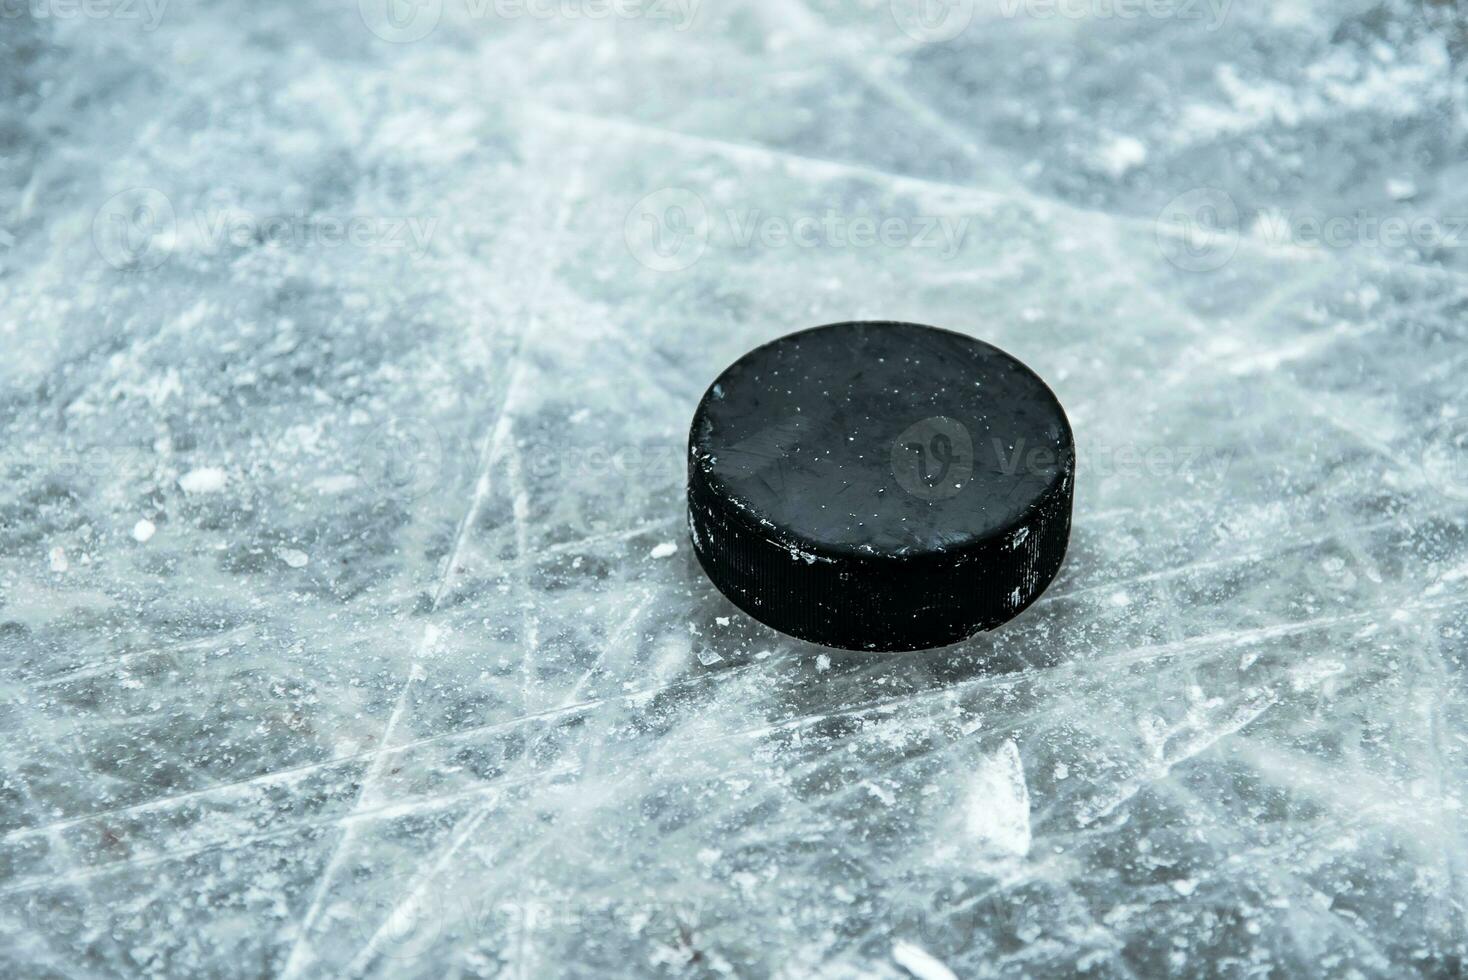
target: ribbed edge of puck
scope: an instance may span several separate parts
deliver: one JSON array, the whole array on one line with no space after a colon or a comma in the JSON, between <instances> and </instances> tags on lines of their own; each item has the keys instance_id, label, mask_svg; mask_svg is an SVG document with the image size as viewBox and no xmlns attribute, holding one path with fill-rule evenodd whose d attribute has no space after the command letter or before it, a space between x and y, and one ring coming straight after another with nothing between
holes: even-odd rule
<instances>
[{"instance_id":1,"label":"ribbed edge of puck","mask_svg":"<svg viewBox=\"0 0 1468 980\"><path fill-rule=\"evenodd\" d=\"M823 552L819 547L781 535L776 529L760 524L710 487L696 459L689 458L689 527L694 551L713 584L740 609L773 628L813 643L845 649L892 652L946 646L1009 621L1035 600L1059 572L1067 549L1072 511L1073 458L1065 460L1065 475L1018 523L976 543L935 554L856 556Z\"/></svg>"}]
</instances>

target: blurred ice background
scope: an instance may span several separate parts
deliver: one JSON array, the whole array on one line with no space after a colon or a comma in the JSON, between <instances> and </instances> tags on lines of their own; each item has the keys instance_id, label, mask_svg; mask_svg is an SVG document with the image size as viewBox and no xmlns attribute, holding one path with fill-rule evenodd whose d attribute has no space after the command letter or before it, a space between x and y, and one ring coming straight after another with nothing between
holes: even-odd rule
<instances>
[{"instance_id":1,"label":"blurred ice background","mask_svg":"<svg viewBox=\"0 0 1468 980\"><path fill-rule=\"evenodd\" d=\"M1463 13L1430 0L777 0L260 0L3 0L0 30L0 973L12 976L860 976L1459 975L1465 952L1468 609L1468 202ZM1046 597L1016 623L946 652L885 658L828 654L751 624L709 587L683 542L682 445L695 400L721 367L758 342L819 322L867 317L918 320L972 333L1016 353L1049 380L1069 410L1081 452L1075 533L1066 567Z\"/></svg>"}]
</instances>

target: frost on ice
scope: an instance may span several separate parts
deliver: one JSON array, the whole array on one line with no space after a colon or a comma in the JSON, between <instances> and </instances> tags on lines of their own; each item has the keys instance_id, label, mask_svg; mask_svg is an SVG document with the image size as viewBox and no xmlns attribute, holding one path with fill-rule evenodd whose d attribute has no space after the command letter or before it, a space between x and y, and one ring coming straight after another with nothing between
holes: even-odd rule
<instances>
[{"instance_id":1,"label":"frost on ice","mask_svg":"<svg viewBox=\"0 0 1468 980\"><path fill-rule=\"evenodd\" d=\"M941 33L889 4L723 2L690 18L466 18L463 4L254 4L250 31L224 5L168 3L156 19L37 16L37 4L6 5L0 41L0 976L596 976L1156 976L1237 970L1271 976L1450 976L1464 962L1468 461L1462 378L1468 375L1468 250L1453 246L1452 216L1465 214L1462 17L1450 3L1240 4L1219 19L1093 16L1087 23L952 3ZM1079 449L1072 537L1062 574L1016 621L950 650L894 657L827 652L765 630L717 594L685 553L686 426L707 385L741 354L786 332L851 317L903 317L973 334L1035 366L1068 410ZM924 226L970 232L926 248ZM827 501L861 520L862 500Z\"/></svg>"},{"instance_id":2,"label":"frost on ice","mask_svg":"<svg viewBox=\"0 0 1468 980\"><path fill-rule=\"evenodd\" d=\"M965 828L977 851L986 855L1021 857L1027 854L1031 845L1030 804L1028 788L1018 746L1012 741L1007 741L993 754L983 758L972 778L967 800Z\"/></svg>"}]
</instances>

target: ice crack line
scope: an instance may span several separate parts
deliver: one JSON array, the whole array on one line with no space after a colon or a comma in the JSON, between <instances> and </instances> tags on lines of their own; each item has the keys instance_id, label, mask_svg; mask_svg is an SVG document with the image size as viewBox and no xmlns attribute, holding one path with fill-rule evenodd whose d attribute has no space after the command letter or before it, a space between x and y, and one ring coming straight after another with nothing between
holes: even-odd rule
<instances>
[{"instance_id":1,"label":"ice crack line","mask_svg":"<svg viewBox=\"0 0 1468 980\"><path fill-rule=\"evenodd\" d=\"M445 596L451 591L463 549L491 487L491 469L511 433L514 396L523 370L527 340L535 321L534 312L551 275L553 263L541 261L539 275L528 302L525 323L516 340L510 375L494 420L481 441L474 493L459 526L432 600L430 614L437 611ZM320 916L323 904L356 837L357 823L348 823L335 845L299 927L282 974L283 980L294 980L315 958L309 939ZM402 686L378 743L380 749L390 744L416 683L427 676L422 665L439 638L439 628L431 623L424 627L422 638L414 652L407 677ZM554 232L563 232L569 220L571 202L580 194L584 171L584 157L577 157L573 170L562 189ZM389 752L378 752L364 776L350 815L371 802ZM538 210L527 208L526 217L531 221Z\"/></svg>"}]
</instances>

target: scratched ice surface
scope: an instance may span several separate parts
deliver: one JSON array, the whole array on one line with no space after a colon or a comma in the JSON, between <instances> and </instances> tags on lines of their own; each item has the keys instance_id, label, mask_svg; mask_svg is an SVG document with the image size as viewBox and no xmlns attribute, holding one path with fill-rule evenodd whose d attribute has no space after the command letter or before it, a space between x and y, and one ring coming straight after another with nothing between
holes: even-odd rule
<instances>
[{"instance_id":1,"label":"scratched ice surface","mask_svg":"<svg viewBox=\"0 0 1468 980\"><path fill-rule=\"evenodd\" d=\"M1456 975L1465 957L1468 595L1468 361L1463 36L1451 5L1407 2L1180 4L1125 19L1094 3L1085 22L1040 3L661 3L656 16L540 17L482 4L120 3L7 7L0 32L0 972L8 976L855 976ZM719 369L754 344L805 325L861 317L906 318L972 332L1015 352L1051 381L1070 413L1082 455L1068 564L1043 600L1001 632L922 657L824 655L742 618L701 577L682 530L681 442L697 396Z\"/></svg>"}]
</instances>

